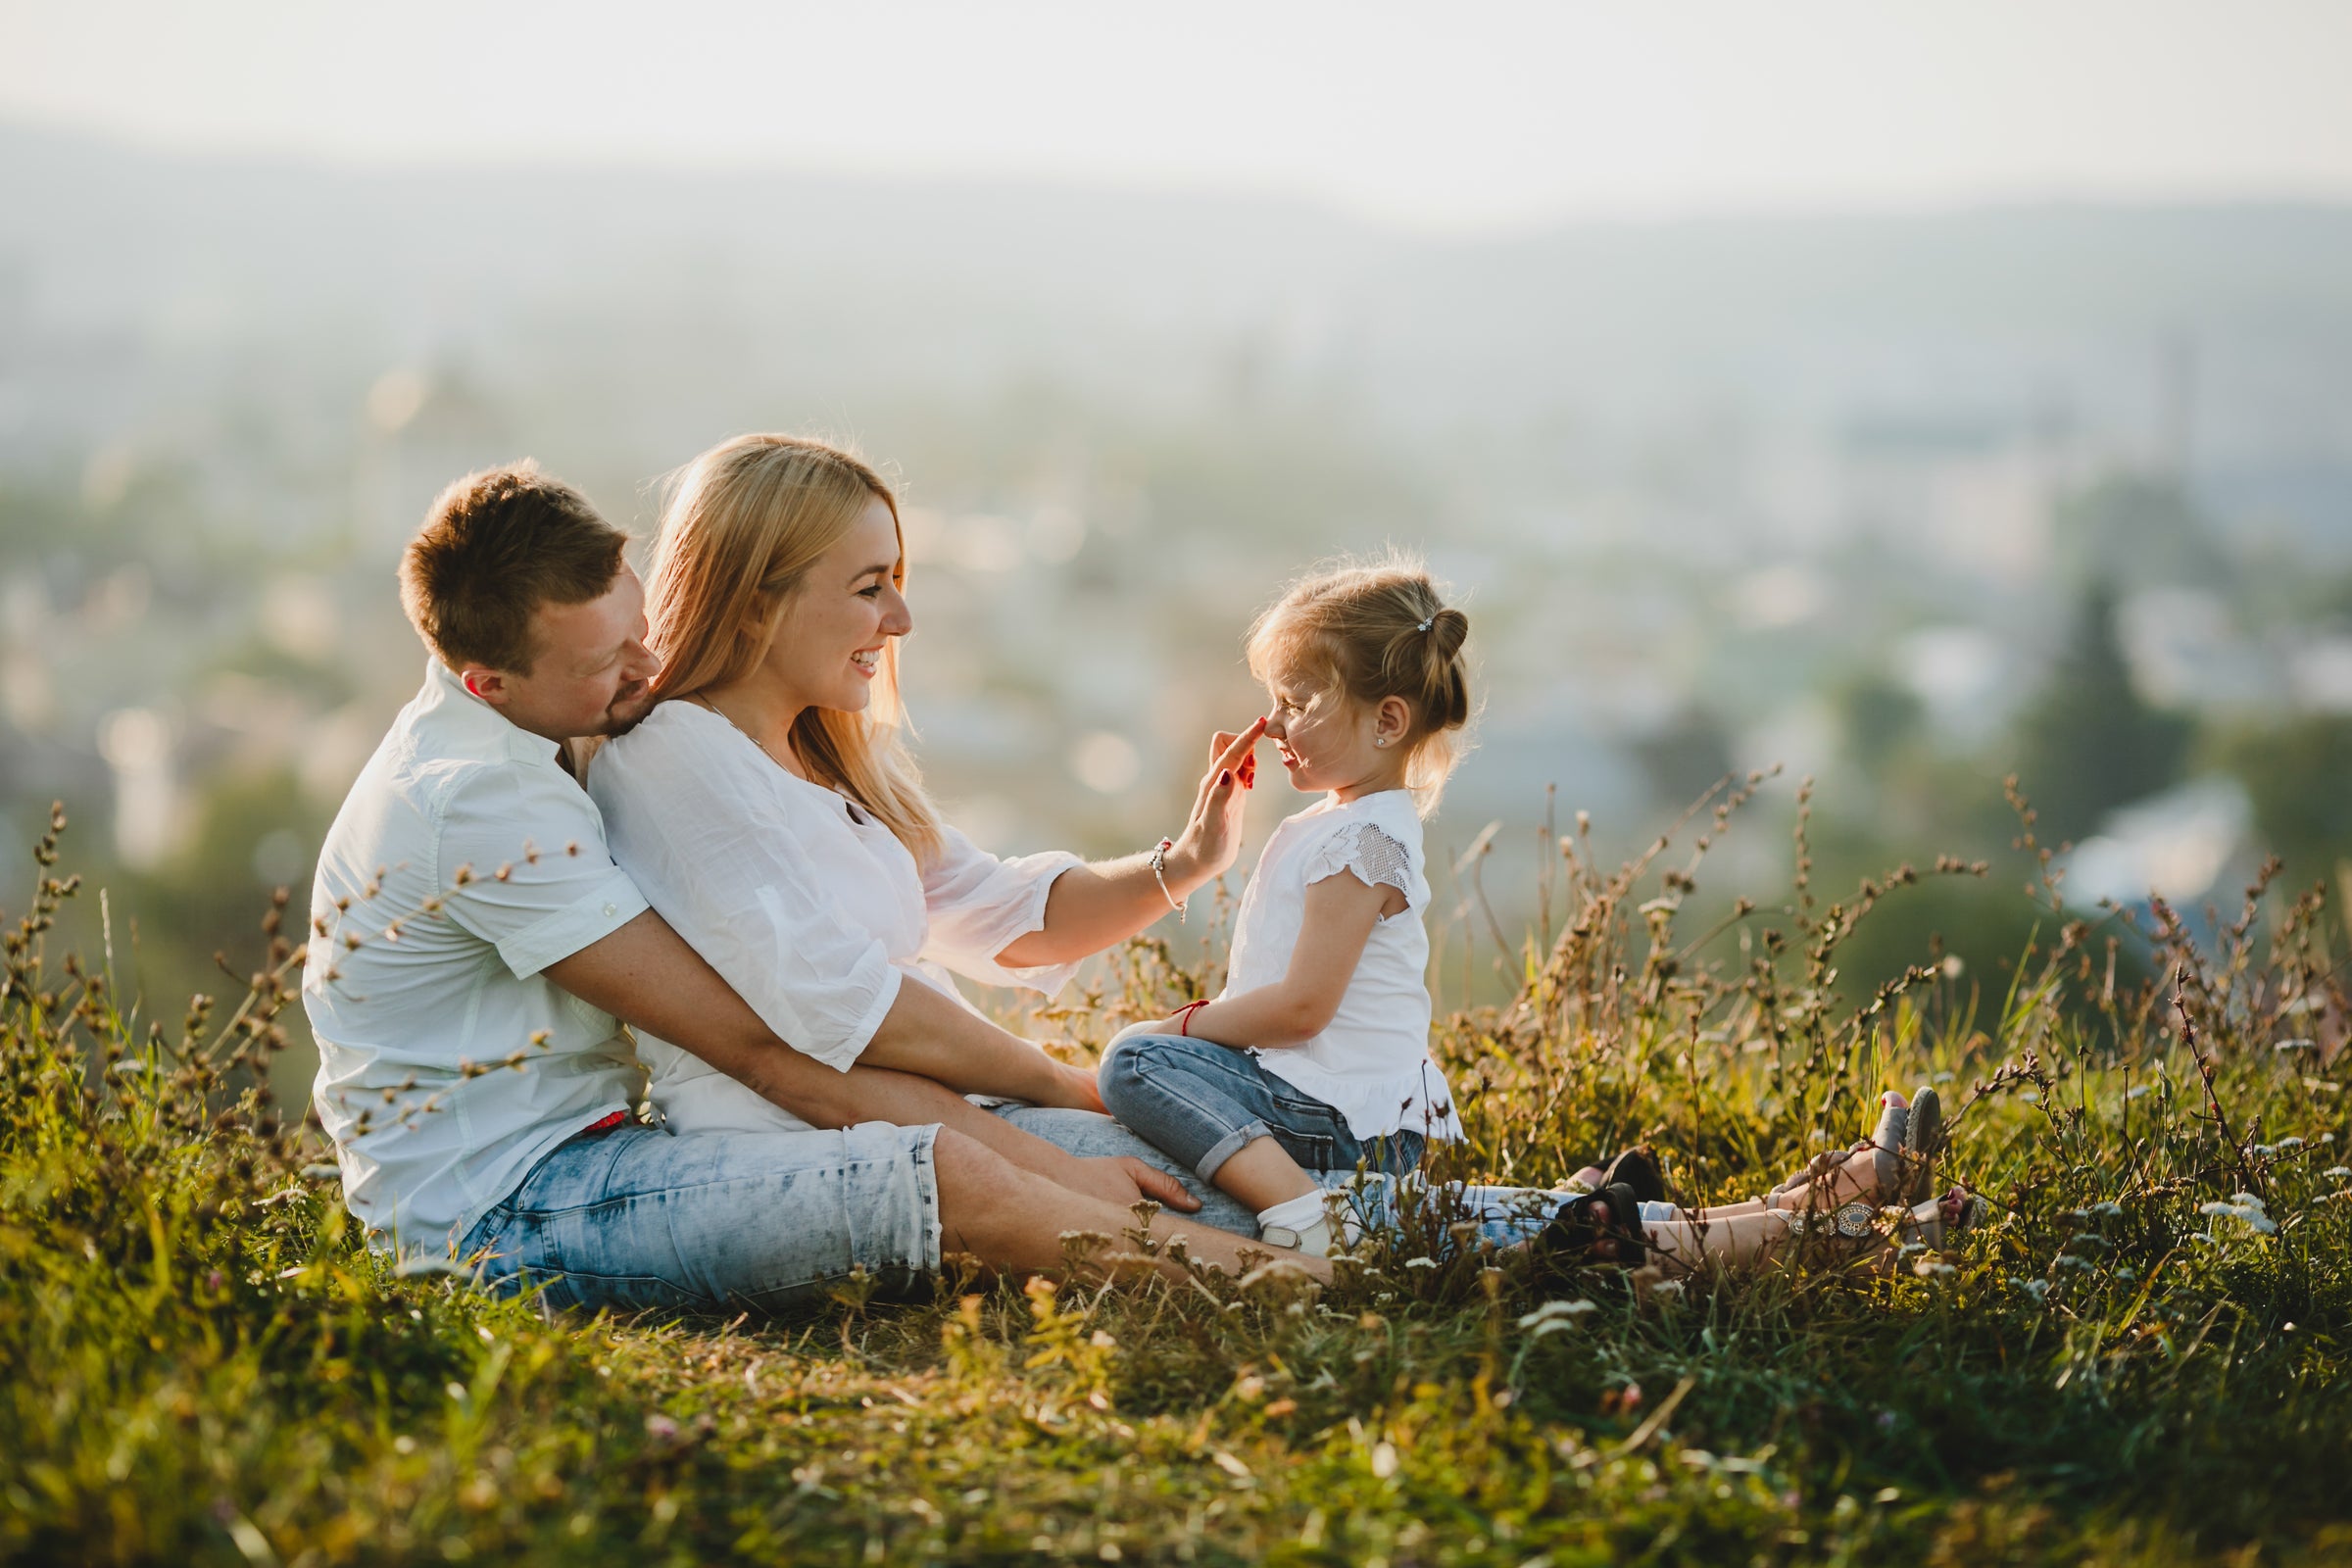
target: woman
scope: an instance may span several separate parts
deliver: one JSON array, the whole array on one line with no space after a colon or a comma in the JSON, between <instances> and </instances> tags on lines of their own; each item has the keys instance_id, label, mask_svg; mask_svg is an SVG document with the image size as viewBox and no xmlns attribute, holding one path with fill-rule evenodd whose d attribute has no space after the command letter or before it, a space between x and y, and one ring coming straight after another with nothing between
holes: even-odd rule
<instances>
[{"instance_id":1,"label":"woman","mask_svg":"<svg viewBox=\"0 0 2352 1568\"><path fill-rule=\"evenodd\" d=\"M927 993L956 997L950 974L1051 992L1083 957L1139 932L1233 861L1243 800L1236 771L1260 730L1217 737L1188 823L1161 850L1096 866L1063 853L998 860L941 821L898 737L897 640L911 628L895 498L870 466L821 442L747 435L706 453L686 468L665 514L649 582L650 642L664 661L651 715L597 756L586 781L605 815L613 852L654 905L784 1040L810 1056L846 1070ZM965 1093L1032 1102L1001 1113L1071 1154L1173 1164L1102 1115L1091 1073L1062 1066L969 1008L930 1007L919 1041L897 1040L893 1060ZM679 1129L792 1130L805 1124L749 1088L661 1040L640 1040L655 1104ZM1250 1235L1248 1213L1212 1195L1200 1220Z\"/></svg>"},{"instance_id":2,"label":"woman","mask_svg":"<svg viewBox=\"0 0 2352 1568\"><path fill-rule=\"evenodd\" d=\"M597 756L587 785L605 814L612 853L663 917L797 1050L842 1069L859 1060L908 1004L909 985L955 995L950 971L991 983L1056 989L1080 959L1139 933L1231 864L1238 847L1243 766L1265 722L1218 739L1184 831L1152 852L1093 866L1060 853L1004 860L985 854L938 817L898 736L897 641L911 629L902 536L892 491L866 464L820 441L754 434L723 443L690 464L663 517L649 583L650 643L664 660L651 715ZM1002 1113L1075 1153L1138 1155L1165 1172L1175 1165L1101 1114L1089 1074L1063 1069L965 1005L922 1070L962 1092L1037 1102ZM806 1124L738 1082L660 1040L640 1039L656 1106L678 1129L791 1130ZM1563 1196L1476 1191L1462 1195L1498 1238L1524 1238L1561 1205ZM1214 1191L1202 1193L1201 1222L1252 1235L1254 1215ZM1858 1167L1822 1174L1838 1200L1869 1175Z\"/></svg>"}]
</instances>

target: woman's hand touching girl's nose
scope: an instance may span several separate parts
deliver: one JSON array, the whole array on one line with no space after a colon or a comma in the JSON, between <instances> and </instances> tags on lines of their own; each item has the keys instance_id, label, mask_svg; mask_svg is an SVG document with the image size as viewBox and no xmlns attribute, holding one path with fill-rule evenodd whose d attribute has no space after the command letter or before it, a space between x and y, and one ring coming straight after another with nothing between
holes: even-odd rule
<instances>
[{"instance_id":1,"label":"woman's hand touching girl's nose","mask_svg":"<svg viewBox=\"0 0 2352 1568\"><path fill-rule=\"evenodd\" d=\"M1239 854L1246 795L1255 779L1254 746L1266 729L1266 719L1260 716L1240 734L1218 731L1212 737L1209 765L1200 784L1191 815L1166 858L1171 880L1184 883L1182 895L1227 870Z\"/></svg>"}]
</instances>

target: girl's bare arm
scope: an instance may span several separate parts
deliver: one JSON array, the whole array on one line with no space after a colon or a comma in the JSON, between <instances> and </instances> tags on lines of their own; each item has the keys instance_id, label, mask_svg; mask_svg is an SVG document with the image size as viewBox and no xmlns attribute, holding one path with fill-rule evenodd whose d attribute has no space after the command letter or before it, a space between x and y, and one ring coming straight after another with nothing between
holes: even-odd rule
<instances>
[{"instance_id":1,"label":"girl's bare arm","mask_svg":"<svg viewBox=\"0 0 2352 1568\"><path fill-rule=\"evenodd\" d=\"M1235 1048L1282 1049L1302 1045L1330 1026L1378 918L1405 908L1405 895L1387 884L1368 885L1348 870L1307 887L1301 928L1284 980L1212 1003L1190 1013L1185 1032Z\"/></svg>"}]
</instances>

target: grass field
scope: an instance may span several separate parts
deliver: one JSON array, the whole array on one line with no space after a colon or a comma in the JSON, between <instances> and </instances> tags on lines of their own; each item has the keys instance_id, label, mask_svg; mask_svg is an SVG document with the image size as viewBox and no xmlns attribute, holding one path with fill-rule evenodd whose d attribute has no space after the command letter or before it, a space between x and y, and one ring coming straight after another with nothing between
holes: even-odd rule
<instances>
[{"instance_id":1,"label":"grass field","mask_svg":"<svg viewBox=\"0 0 2352 1568\"><path fill-rule=\"evenodd\" d=\"M1444 1022L1441 1045L1473 1136L1457 1168L1545 1186L1592 1152L1651 1138L1691 1200L1747 1195L1823 1144L1858 1136L1879 1088L1937 1080L1956 1116L1949 1171L1994 1199L1999 1218L1951 1256L1914 1255L1889 1279L1812 1258L1758 1277L1634 1293L1600 1272L1547 1300L1504 1258L1458 1253L1428 1224L1314 1296L1275 1279L1119 1290L957 1276L913 1304L857 1299L797 1322L547 1320L527 1303L482 1299L442 1270L396 1277L348 1229L311 1136L245 1086L275 1045L292 963L280 934L244 1002L151 1018L108 989L103 965L44 951L58 900L75 895L44 844L40 898L7 928L0 1027L0 1557L30 1563L1260 1561L1342 1564L2324 1562L2352 1560L2352 1178L2337 918L2319 897L2265 892L2196 944L2174 918L2078 920L2043 883L2044 934L2007 974L1977 976L1931 961L1859 1004L1838 1000L1839 939L1918 876L1980 874L1953 861L1828 894L1799 877L1780 906L1728 910L1719 930L1678 931L1730 799L1684 840L1610 873L1571 835L1522 954L1516 1002ZM1127 950L1103 995L1042 1021L1086 1043L1206 979L1148 943ZM2021 867L2042 873L2027 815Z\"/></svg>"}]
</instances>

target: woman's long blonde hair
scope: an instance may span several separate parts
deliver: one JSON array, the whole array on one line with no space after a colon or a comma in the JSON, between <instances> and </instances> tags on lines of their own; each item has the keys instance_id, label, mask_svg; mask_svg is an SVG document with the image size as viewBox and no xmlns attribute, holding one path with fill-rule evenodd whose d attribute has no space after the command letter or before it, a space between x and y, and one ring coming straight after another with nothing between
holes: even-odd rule
<instances>
[{"instance_id":1,"label":"woman's long blonde hair","mask_svg":"<svg viewBox=\"0 0 2352 1568\"><path fill-rule=\"evenodd\" d=\"M879 498L898 519L895 496L876 470L851 454L819 440L757 433L738 437L703 453L681 471L662 516L648 588L649 643L664 663L653 686L658 700L684 698L742 679L758 665L788 617L792 600L813 563L849 532L867 504ZM796 717L790 739L796 755L812 779L841 792L882 821L927 866L940 849L940 822L900 734L905 715L899 688L897 639L887 639L881 656L870 708L864 713L810 708ZM903 529L893 582L904 589L906 566Z\"/></svg>"}]
</instances>

